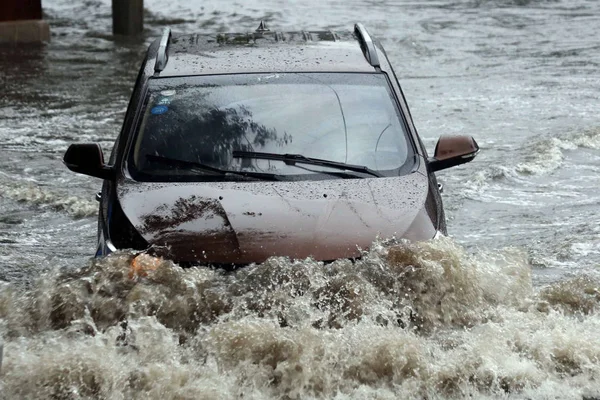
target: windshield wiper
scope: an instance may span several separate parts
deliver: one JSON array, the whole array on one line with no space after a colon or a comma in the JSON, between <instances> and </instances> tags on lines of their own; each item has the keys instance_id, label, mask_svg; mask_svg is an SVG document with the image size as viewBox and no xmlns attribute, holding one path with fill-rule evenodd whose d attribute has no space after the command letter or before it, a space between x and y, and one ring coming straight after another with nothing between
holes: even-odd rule
<instances>
[{"instance_id":1,"label":"windshield wiper","mask_svg":"<svg viewBox=\"0 0 600 400\"><path fill-rule=\"evenodd\" d=\"M199 170L203 172L208 172L212 175L226 176L235 175L266 180L279 180L279 176L275 174L246 171L238 171L224 170L200 163L196 162L149 154L144 155L149 161L157 161L167 165L176 166L192 170Z\"/></svg>"},{"instance_id":2,"label":"windshield wiper","mask_svg":"<svg viewBox=\"0 0 600 400\"><path fill-rule=\"evenodd\" d=\"M365 166L349 164L328 160L306 157L300 154L282 154L261 152L239 151L233 151L232 157L237 158L247 158L273 160L282 161L288 165L294 165L297 163L301 163L329 167L342 170L346 170L364 173L377 177L382 177L382 174Z\"/></svg>"}]
</instances>

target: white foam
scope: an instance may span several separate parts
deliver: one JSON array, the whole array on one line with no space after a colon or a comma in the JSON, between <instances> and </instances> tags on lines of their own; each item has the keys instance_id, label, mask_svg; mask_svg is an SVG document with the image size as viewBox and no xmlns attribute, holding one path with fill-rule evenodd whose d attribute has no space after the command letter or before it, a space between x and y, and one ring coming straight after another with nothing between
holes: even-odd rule
<instances>
[{"instance_id":1,"label":"white foam","mask_svg":"<svg viewBox=\"0 0 600 400\"><path fill-rule=\"evenodd\" d=\"M578 398L584 395L600 395L600 331L598 279L581 277L536 291L532 287L525 254L515 248L470 255L449 239L419 244L379 242L358 261L339 260L329 266L311 260L293 261L277 258L227 274L204 268L183 269L165 260L145 277L129 276L132 255L122 252L73 272L54 273L41 279L36 287L21 293L8 284L0 288L0 331L5 339L5 358L0 383L7 398L90 397L141 399L190 398L309 399L313 398L360 399L485 398Z\"/></svg>"}]
</instances>

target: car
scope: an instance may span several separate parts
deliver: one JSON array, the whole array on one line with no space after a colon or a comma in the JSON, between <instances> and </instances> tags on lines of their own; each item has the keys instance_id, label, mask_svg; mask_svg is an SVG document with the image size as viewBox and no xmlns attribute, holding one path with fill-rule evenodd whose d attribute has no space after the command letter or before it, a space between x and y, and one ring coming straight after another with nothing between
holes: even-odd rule
<instances>
[{"instance_id":1,"label":"car","mask_svg":"<svg viewBox=\"0 0 600 400\"><path fill-rule=\"evenodd\" d=\"M415 127L398 79L380 42L374 40L360 22L347 32L319 31L273 32L262 23L252 33L174 34L168 28L149 48L139 72L123 124L107 163L97 143L71 144L64 156L64 163L72 171L103 179L100 195L97 257L122 249L147 250L185 265L203 264L236 266L262 262L273 256L326 261L357 257L379 237L423 241L447 234L443 205L435 172L471 161L480 149L472 136L440 136L433 157L429 157Z\"/></svg>"}]
</instances>

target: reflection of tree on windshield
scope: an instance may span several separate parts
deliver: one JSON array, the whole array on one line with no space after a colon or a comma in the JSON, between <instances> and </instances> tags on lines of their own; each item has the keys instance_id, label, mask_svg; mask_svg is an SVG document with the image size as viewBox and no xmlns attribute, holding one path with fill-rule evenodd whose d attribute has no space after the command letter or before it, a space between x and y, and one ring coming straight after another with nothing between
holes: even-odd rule
<instances>
[{"instance_id":1,"label":"reflection of tree on windshield","mask_svg":"<svg viewBox=\"0 0 600 400\"><path fill-rule=\"evenodd\" d=\"M197 113L187 116L178 113L177 118L178 122L174 130L168 133L169 139L164 142L167 148L163 148L159 145L156 150L159 155L167 155L185 160L194 161L219 167L228 167L231 162L231 152L235 150L248 151L254 151L262 148L270 142L274 142L280 147L292 142L292 137L286 133L280 138L276 130L257 123L252 120L252 113L244 105L236 108L213 108L201 113Z\"/></svg>"}]
</instances>

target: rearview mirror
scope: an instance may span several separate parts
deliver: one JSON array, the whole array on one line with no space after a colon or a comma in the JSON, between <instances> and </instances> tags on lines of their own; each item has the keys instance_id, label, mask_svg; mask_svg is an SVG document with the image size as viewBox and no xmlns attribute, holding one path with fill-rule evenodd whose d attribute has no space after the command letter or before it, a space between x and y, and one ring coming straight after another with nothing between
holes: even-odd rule
<instances>
[{"instance_id":1,"label":"rearview mirror","mask_svg":"<svg viewBox=\"0 0 600 400\"><path fill-rule=\"evenodd\" d=\"M434 157L428 159L428 165L431 172L434 172L472 161L479 151L479 147L473 137L469 136L461 135L454 136L450 135L442 135L438 141L434 153Z\"/></svg>"},{"instance_id":2,"label":"rearview mirror","mask_svg":"<svg viewBox=\"0 0 600 400\"><path fill-rule=\"evenodd\" d=\"M112 179L115 175L113 167L105 164L102 151L98 143L87 143L83 144L71 144L64 155L63 161L67 167L72 171L83 174L104 179Z\"/></svg>"}]
</instances>

